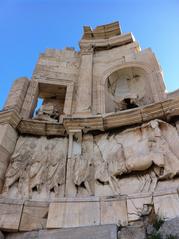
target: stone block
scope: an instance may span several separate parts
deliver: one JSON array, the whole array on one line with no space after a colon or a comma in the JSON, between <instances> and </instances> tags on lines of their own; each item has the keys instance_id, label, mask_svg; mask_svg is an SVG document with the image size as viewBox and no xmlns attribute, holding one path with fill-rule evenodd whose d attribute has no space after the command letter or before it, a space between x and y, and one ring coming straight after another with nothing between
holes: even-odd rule
<instances>
[{"instance_id":1,"label":"stone block","mask_svg":"<svg viewBox=\"0 0 179 239\"><path fill-rule=\"evenodd\" d=\"M10 154L1 144L0 147L0 166L1 164L0 168L4 166L2 165L6 165L6 167L8 163L8 159L10 155ZM1 173L0 176L1 178Z\"/></svg>"},{"instance_id":2,"label":"stone block","mask_svg":"<svg viewBox=\"0 0 179 239\"><path fill-rule=\"evenodd\" d=\"M8 98L5 104L4 109L4 110L15 109L18 111L16 112L20 112L20 110L22 106L29 84L29 80L28 79L24 77L25 78L20 78L15 81L8 96Z\"/></svg>"},{"instance_id":3,"label":"stone block","mask_svg":"<svg viewBox=\"0 0 179 239\"><path fill-rule=\"evenodd\" d=\"M0 125L0 145L10 153L12 153L14 149L16 143L17 137L17 132L8 124L2 124L4 125Z\"/></svg>"},{"instance_id":4,"label":"stone block","mask_svg":"<svg viewBox=\"0 0 179 239\"><path fill-rule=\"evenodd\" d=\"M5 238L2 232L0 230L0 239L4 239Z\"/></svg>"},{"instance_id":5,"label":"stone block","mask_svg":"<svg viewBox=\"0 0 179 239\"><path fill-rule=\"evenodd\" d=\"M171 194L155 195L153 201L154 199L154 206L155 212L160 218L167 219L171 219L176 217L179 216L179 198L177 193L173 193Z\"/></svg>"},{"instance_id":6,"label":"stone block","mask_svg":"<svg viewBox=\"0 0 179 239\"><path fill-rule=\"evenodd\" d=\"M175 218L164 222L162 226L160 227L159 232L163 239L165 239L169 238L169 234L170 235L174 236L170 238L172 239L173 238L177 238L175 239L179 238L179 217L177 217Z\"/></svg>"},{"instance_id":7,"label":"stone block","mask_svg":"<svg viewBox=\"0 0 179 239\"><path fill-rule=\"evenodd\" d=\"M28 201L26 202L25 203L23 209L21 221L19 229L19 231L29 231L33 230L42 229L46 228L46 225L48 213L49 204L45 202L37 202L39 201L33 202Z\"/></svg>"},{"instance_id":8,"label":"stone block","mask_svg":"<svg viewBox=\"0 0 179 239\"><path fill-rule=\"evenodd\" d=\"M123 225L123 226L128 224L127 213L126 199L125 198L123 199L115 199L117 200L111 199L103 201L100 202L101 214L101 224L112 224Z\"/></svg>"},{"instance_id":9,"label":"stone block","mask_svg":"<svg viewBox=\"0 0 179 239\"><path fill-rule=\"evenodd\" d=\"M143 194L142 196L142 194L135 197L132 197L132 196L127 199L127 204L128 218L129 222L135 221L140 219L141 216L148 215L150 212L151 211L153 202L152 201L152 196Z\"/></svg>"},{"instance_id":10,"label":"stone block","mask_svg":"<svg viewBox=\"0 0 179 239\"><path fill-rule=\"evenodd\" d=\"M47 228L51 229L54 228L60 228L79 227L86 226L91 225L89 226L95 225L99 225L100 223L100 209L99 202L91 201L78 201L74 202L59 202L51 203L49 209L49 213L47 223Z\"/></svg>"},{"instance_id":11,"label":"stone block","mask_svg":"<svg viewBox=\"0 0 179 239\"><path fill-rule=\"evenodd\" d=\"M178 134L179 134L179 121L177 121L176 124L176 126Z\"/></svg>"},{"instance_id":12,"label":"stone block","mask_svg":"<svg viewBox=\"0 0 179 239\"><path fill-rule=\"evenodd\" d=\"M75 239L117 239L117 226L115 225L104 225L102 226L95 226L76 228L63 229L45 230L35 231L23 233L9 233L6 235L6 239L55 239L68 239L72 238Z\"/></svg>"},{"instance_id":13,"label":"stone block","mask_svg":"<svg viewBox=\"0 0 179 239\"><path fill-rule=\"evenodd\" d=\"M71 238L76 239L117 239L117 226L115 225L102 225L100 226L94 226L77 228L63 229L55 230L51 230L47 231L43 230L39 232L39 239L50 239L48 238L55 239L67 239Z\"/></svg>"},{"instance_id":14,"label":"stone block","mask_svg":"<svg viewBox=\"0 0 179 239\"><path fill-rule=\"evenodd\" d=\"M10 154L0 145L0 194L1 192L3 187L5 174L6 170L8 165L9 159Z\"/></svg>"},{"instance_id":15,"label":"stone block","mask_svg":"<svg viewBox=\"0 0 179 239\"><path fill-rule=\"evenodd\" d=\"M122 228L120 232L119 233L118 239L144 239L146 238L145 232L145 228L143 227L130 226L128 227Z\"/></svg>"},{"instance_id":16,"label":"stone block","mask_svg":"<svg viewBox=\"0 0 179 239\"><path fill-rule=\"evenodd\" d=\"M20 232L21 233L6 233L6 239L38 239L39 237L39 232L37 231L31 231L33 232L28 232L24 233Z\"/></svg>"},{"instance_id":17,"label":"stone block","mask_svg":"<svg viewBox=\"0 0 179 239\"><path fill-rule=\"evenodd\" d=\"M10 231L18 231L21 218L23 204L21 202L10 200L7 201L5 198L4 200L0 200L0 228L1 230Z\"/></svg>"}]
</instances>

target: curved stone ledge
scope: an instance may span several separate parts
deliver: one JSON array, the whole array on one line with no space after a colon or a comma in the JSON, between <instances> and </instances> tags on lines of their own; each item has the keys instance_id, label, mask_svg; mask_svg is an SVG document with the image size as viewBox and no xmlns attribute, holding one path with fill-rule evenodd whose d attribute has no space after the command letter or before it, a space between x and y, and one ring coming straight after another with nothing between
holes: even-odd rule
<instances>
[{"instance_id":1,"label":"curved stone ledge","mask_svg":"<svg viewBox=\"0 0 179 239\"><path fill-rule=\"evenodd\" d=\"M91 131L97 131L95 130L103 131L121 127L144 123L156 118L168 121L175 116L179 116L179 97L174 100L170 99L168 100L149 105L124 111L114 113L110 113L102 115L81 117L80 116L76 117L75 116L69 117L64 117L63 123L54 123L29 119L27 120L21 120L18 126L18 132L25 134L39 135L54 136L65 136L69 130L77 129L81 129L85 133Z\"/></svg>"}]
</instances>

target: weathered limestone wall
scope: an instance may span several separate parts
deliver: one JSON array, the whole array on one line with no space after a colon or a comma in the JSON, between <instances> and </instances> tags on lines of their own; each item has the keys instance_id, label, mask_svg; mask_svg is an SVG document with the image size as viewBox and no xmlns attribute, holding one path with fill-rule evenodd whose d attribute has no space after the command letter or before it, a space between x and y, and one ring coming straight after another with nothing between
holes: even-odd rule
<instances>
[{"instance_id":1,"label":"weathered limestone wall","mask_svg":"<svg viewBox=\"0 0 179 239\"><path fill-rule=\"evenodd\" d=\"M19 78L15 80L13 85L9 94L6 102L3 109L6 110L10 110L14 109L19 113L21 110L27 90L29 86L29 82L28 78L22 77L24 78Z\"/></svg>"},{"instance_id":2,"label":"weathered limestone wall","mask_svg":"<svg viewBox=\"0 0 179 239\"><path fill-rule=\"evenodd\" d=\"M33 113L36 105L37 104L39 88L38 87L38 82L36 81L31 81L27 91L27 94L26 94L24 102L22 107L21 112L22 117L26 119L28 118L32 118Z\"/></svg>"},{"instance_id":3,"label":"weathered limestone wall","mask_svg":"<svg viewBox=\"0 0 179 239\"><path fill-rule=\"evenodd\" d=\"M79 76L80 64L81 59L80 58L80 53L71 48L67 48L62 51L53 49L47 49L45 53L40 55L39 59L36 66L32 79L40 83L41 82L48 84L50 84L70 86L67 90L66 100L65 104L67 105L66 108L68 108L65 112L66 114L70 114L75 112L76 108L76 104L77 84Z\"/></svg>"},{"instance_id":4,"label":"weathered limestone wall","mask_svg":"<svg viewBox=\"0 0 179 239\"><path fill-rule=\"evenodd\" d=\"M8 167L5 177L4 193L13 198L23 198L23 197L35 199L40 198L49 198L85 196L101 196L130 195L144 193L151 193L157 191L163 191L167 183L163 180L169 180L170 186L176 188L177 183L177 179L172 179L179 174L179 153L178 149L179 141L179 136L175 127L162 121L154 120L139 127L130 129L122 132L106 133L97 135L87 134L81 135L81 131L71 131L69 139L66 137L48 139L45 137L20 136ZM13 152L12 145L8 152Z\"/></svg>"},{"instance_id":5,"label":"weathered limestone wall","mask_svg":"<svg viewBox=\"0 0 179 239\"><path fill-rule=\"evenodd\" d=\"M64 197L65 172L66 168L67 142L67 138L54 138L49 141L46 137L36 138L32 137L20 136L17 143L14 153L12 154L10 163L7 170L5 178L6 178L4 186L4 194L11 198L19 198L48 199L51 195L52 199L54 196L59 197Z\"/></svg>"},{"instance_id":6,"label":"weathered limestone wall","mask_svg":"<svg viewBox=\"0 0 179 239\"><path fill-rule=\"evenodd\" d=\"M17 139L17 134L15 130L8 124L2 124L4 125L0 125L0 194L1 192L3 187L5 176L6 171L9 164L10 155L13 153L16 143Z\"/></svg>"},{"instance_id":7,"label":"weathered limestone wall","mask_svg":"<svg viewBox=\"0 0 179 239\"><path fill-rule=\"evenodd\" d=\"M47 49L45 53L40 55L31 82L26 78L20 78L15 81L3 110L0 114L0 238L51 238L55 239L66 238L122 239L126 238L144 239L147 229L143 227L139 232L140 236L134 233L133 225L144 223L154 215L167 220L179 216L179 120L179 104L178 91L166 94L162 72L154 54L150 49L141 50L131 33L122 34L118 23L103 25L93 30L89 27L84 27L84 34L80 42L80 51L78 52L71 48L67 48L63 50ZM42 105L35 116L34 112L39 98L43 101ZM128 238L127 229L131 234Z\"/></svg>"},{"instance_id":8,"label":"weathered limestone wall","mask_svg":"<svg viewBox=\"0 0 179 239\"><path fill-rule=\"evenodd\" d=\"M171 99L169 98L175 98L179 96L179 89L176 90L167 94L167 98Z\"/></svg>"},{"instance_id":9,"label":"weathered limestone wall","mask_svg":"<svg viewBox=\"0 0 179 239\"><path fill-rule=\"evenodd\" d=\"M77 105L76 112L87 113L91 113L92 109L92 91L93 71L93 49L84 49L81 53L81 61L79 75L78 83L77 98Z\"/></svg>"},{"instance_id":10,"label":"weathered limestone wall","mask_svg":"<svg viewBox=\"0 0 179 239\"><path fill-rule=\"evenodd\" d=\"M179 136L175 127L165 122L158 120L154 120L141 126L129 129L121 132L116 130L111 132L94 135L89 133L82 135L80 131L71 130L69 138L63 137L48 138L44 137L20 136L13 153L14 140L8 151L12 153L9 165L6 171L2 197L17 200L19 206L25 204L24 210L30 207L33 215L33 208L39 207L40 211L37 216L37 221L42 219L45 212L48 214L44 228L73 227L113 223L118 224L119 219L122 225L126 225L129 222L139 220L142 215L149 214L153 206L157 215L167 218L172 218L179 215L178 184L179 164L179 153L178 149L179 141ZM2 218L0 226L6 224ZM35 201L43 201L38 205ZM36 225L31 227L36 228L40 226ZM173 206L166 209L167 205ZM3 200L0 208L3 208ZM78 214L79 219L75 220ZM7 213L11 216L11 211ZM5 226L5 230L9 229Z\"/></svg>"},{"instance_id":11,"label":"weathered limestone wall","mask_svg":"<svg viewBox=\"0 0 179 239\"><path fill-rule=\"evenodd\" d=\"M93 103L94 111L98 113L105 113L105 103L106 81L110 75L118 70L124 69L128 67L130 72L130 67L135 67L144 71L145 71L145 76L146 80L149 84L149 91L151 92L151 96L155 103L166 98L165 92L165 87L163 83L163 78L161 70L157 62L153 53L150 49L146 49L141 51L138 50L138 44L135 42L123 46L118 47L120 48L115 48L110 50L97 52L94 56L93 63L94 64L93 71Z\"/></svg>"},{"instance_id":12,"label":"weathered limestone wall","mask_svg":"<svg viewBox=\"0 0 179 239\"><path fill-rule=\"evenodd\" d=\"M107 79L110 75L118 70L130 68L135 67L144 72L145 84L149 90L144 93L150 92L151 99L146 103L157 102L166 98L165 89L163 82L162 72L153 53L149 48L141 51L137 42L130 36L125 35L131 39L126 45L123 38L126 36L118 36L118 41L116 47L112 49L98 50L98 45L94 42L83 40L81 40L80 45L81 49L80 53L76 52L72 49L66 49L62 51L58 50L48 49L45 53L40 56L33 75L33 79L39 83L54 84L68 85L70 82L74 84L74 89L70 92L72 96L72 108L71 113L82 114L86 113L87 115L92 114L110 112L115 112L114 106L110 105L108 107L104 104L109 100L105 100L107 89ZM106 112L106 108L110 108ZM121 46L119 43L121 40ZM98 44L103 44L99 42Z\"/></svg>"}]
</instances>

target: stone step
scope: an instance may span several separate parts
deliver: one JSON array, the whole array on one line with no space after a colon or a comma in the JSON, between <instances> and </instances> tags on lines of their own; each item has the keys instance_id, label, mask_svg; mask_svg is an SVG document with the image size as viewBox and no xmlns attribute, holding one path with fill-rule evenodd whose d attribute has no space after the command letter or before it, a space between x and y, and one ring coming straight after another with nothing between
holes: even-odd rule
<instances>
[{"instance_id":1,"label":"stone step","mask_svg":"<svg viewBox=\"0 0 179 239\"><path fill-rule=\"evenodd\" d=\"M72 239L70 238L77 239L117 239L117 226L114 224L110 224L106 225L94 226L84 227L74 228L64 229L44 230L28 232L24 233L8 233L5 237L5 239L55 239Z\"/></svg>"}]
</instances>

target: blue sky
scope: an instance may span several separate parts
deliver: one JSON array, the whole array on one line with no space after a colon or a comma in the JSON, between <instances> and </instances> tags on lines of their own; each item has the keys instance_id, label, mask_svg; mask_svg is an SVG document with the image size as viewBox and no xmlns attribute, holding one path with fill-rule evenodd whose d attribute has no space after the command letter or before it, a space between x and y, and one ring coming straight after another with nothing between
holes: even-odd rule
<instances>
[{"instance_id":1,"label":"blue sky","mask_svg":"<svg viewBox=\"0 0 179 239\"><path fill-rule=\"evenodd\" d=\"M26 76L30 78L38 58L39 53L44 52L46 48L57 48L62 49L67 46L78 48L78 42L82 34L82 25L88 25L94 27L97 25L109 23L113 21L119 21L123 32L132 32L140 44L142 48L146 48L150 47L155 53L163 69L165 82L168 91L172 91L179 87L179 0L0 0L0 98L0 108L2 108L13 81L20 76Z\"/></svg>"}]
</instances>

